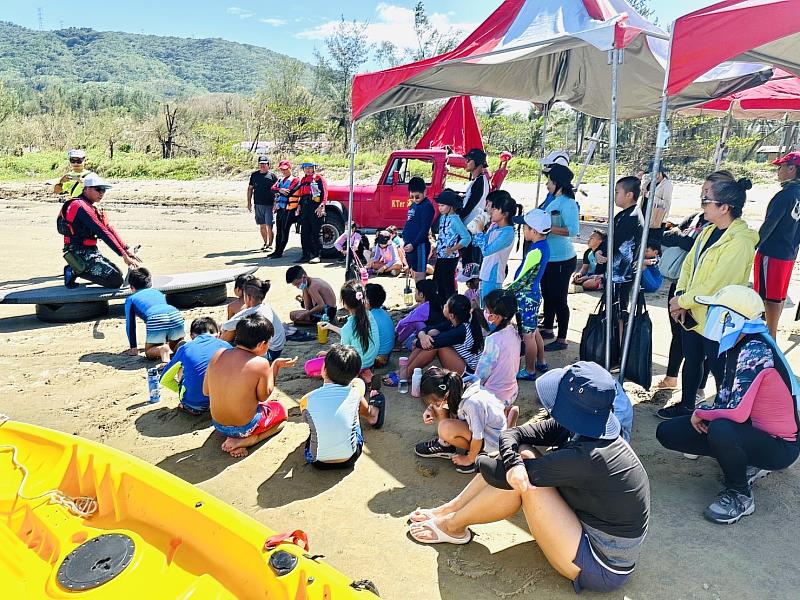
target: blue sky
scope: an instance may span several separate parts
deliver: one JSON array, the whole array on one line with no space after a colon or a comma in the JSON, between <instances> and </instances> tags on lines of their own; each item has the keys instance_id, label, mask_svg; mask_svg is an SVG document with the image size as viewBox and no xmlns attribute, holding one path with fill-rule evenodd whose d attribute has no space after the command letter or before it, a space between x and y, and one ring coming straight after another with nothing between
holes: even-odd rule
<instances>
[{"instance_id":1,"label":"blue sky","mask_svg":"<svg viewBox=\"0 0 800 600\"><path fill-rule=\"evenodd\" d=\"M415 0L388 0L381 2L358 0L343 2L304 0L298 3L269 0L139 0L133 1L83 0L79 2L65 2L61 0L3 0L0 19L35 29L39 27L38 7L42 12L43 29L81 26L101 30L111 30L186 37L215 37L262 46L311 62L314 48L322 46L322 40L341 16L369 22L368 35L372 41L390 40L401 46L410 40ZM468 33L500 5L500 1L472 0L426 0L425 5L434 25L442 31L454 27ZM663 28L676 17L711 3L715 0L650 0Z\"/></svg>"}]
</instances>

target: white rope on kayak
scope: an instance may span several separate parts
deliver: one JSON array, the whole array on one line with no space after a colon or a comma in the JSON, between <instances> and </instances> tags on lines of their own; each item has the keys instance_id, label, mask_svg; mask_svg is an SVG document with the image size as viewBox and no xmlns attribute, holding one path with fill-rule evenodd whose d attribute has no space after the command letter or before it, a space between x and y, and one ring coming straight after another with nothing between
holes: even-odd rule
<instances>
[{"instance_id":1,"label":"white rope on kayak","mask_svg":"<svg viewBox=\"0 0 800 600\"><path fill-rule=\"evenodd\" d=\"M15 467L23 472L23 477L15 495L19 498L28 501L33 501L47 497L50 503L63 506L71 513L75 516L83 518L88 518L98 511L98 505L96 499L84 496L73 498L56 489L51 490L34 496L29 497L23 494L23 490L29 474L28 469L21 463L17 460L17 447L13 445L0 445L0 452L7 451L12 451L11 460ZM0 427L11 419L7 415L0 413Z\"/></svg>"}]
</instances>

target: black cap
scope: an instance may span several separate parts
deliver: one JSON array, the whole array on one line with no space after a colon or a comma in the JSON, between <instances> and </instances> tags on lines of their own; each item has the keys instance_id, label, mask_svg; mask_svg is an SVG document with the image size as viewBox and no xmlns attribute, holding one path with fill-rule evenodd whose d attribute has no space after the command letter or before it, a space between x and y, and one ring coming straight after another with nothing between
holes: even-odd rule
<instances>
[{"instance_id":1,"label":"black cap","mask_svg":"<svg viewBox=\"0 0 800 600\"><path fill-rule=\"evenodd\" d=\"M445 188L435 200L438 204L451 206L457 211L461 209L463 204L463 200L455 191Z\"/></svg>"},{"instance_id":2,"label":"black cap","mask_svg":"<svg viewBox=\"0 0 800 600\"><path fill-rule=\"evenodd\" d=\"M474 160L478 166L486 166L486 160L487 156L485 152L481 149L477 148L473 148L463 156L467 160Z\"/></svg>"}]
</instances>

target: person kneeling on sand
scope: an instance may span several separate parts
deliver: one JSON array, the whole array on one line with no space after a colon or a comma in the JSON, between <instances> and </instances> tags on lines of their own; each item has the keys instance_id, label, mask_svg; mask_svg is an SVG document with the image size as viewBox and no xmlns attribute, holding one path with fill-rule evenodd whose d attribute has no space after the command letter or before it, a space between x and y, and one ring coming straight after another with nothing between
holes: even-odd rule
<instances>
[{"instance_id":1,"label":"person kneeling on sand","mask_svg":"<svg viewBox=\"0 0 800 600\"><path fill-rule=\"evenodd\" d=\"M217 351L209 362L203 385L203 393L209 397L212 422L215 429L227 438L221 448L235 458L247 456L247 448L279 432L287 418L286 410L280 403L268 400L274 388L278 373L283 368L295 366L297 359L278 358L271 364L265 357L274 331L271 322L260 314L251 314L240 319L236 326L235 336L236 346L230 349Z\"/></svg>"},{"instance_id":2,"label":"person kneeling on sand","mask_svg":"<svg viewBox=\"0 0 800 600\"><path fill-rule=\"evenodd\" d=\"M609 373L594 363L578 362L566 368L552 369L537 379L535 384L541 402L552 418L506 430L499 435L500 458L478 456L477 465L480 472L455 499L435 509L418 509L411 514L410 534L419 542L465 544L472 540L468 525L493 522L510 517L522 507L531 533L548 561L559 573L572 581L575 590L611 591L624 585L634 570L649 524L650 492L648 476L637 455L620 435L621 425L612 411L615 395L615 381ZM533 447L554 447L542 456Z\"/></svg>"}]
</instances>

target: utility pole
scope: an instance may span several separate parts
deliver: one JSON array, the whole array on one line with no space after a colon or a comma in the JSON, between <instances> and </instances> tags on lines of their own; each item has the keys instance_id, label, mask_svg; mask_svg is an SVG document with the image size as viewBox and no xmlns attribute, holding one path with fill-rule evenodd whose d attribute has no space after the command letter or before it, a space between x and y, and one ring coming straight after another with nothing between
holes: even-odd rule
<instances>
[{"instance_id":1,"label":"utility pole","mask_svg":"<svg viewBox=\"0 0 800 600\"><path fill-rule=\"evenodd\" d=\"M42 31L43 29L43 8L38 6L37 10L38 20L39 30Z\"/></svg>"}]
</instances>

